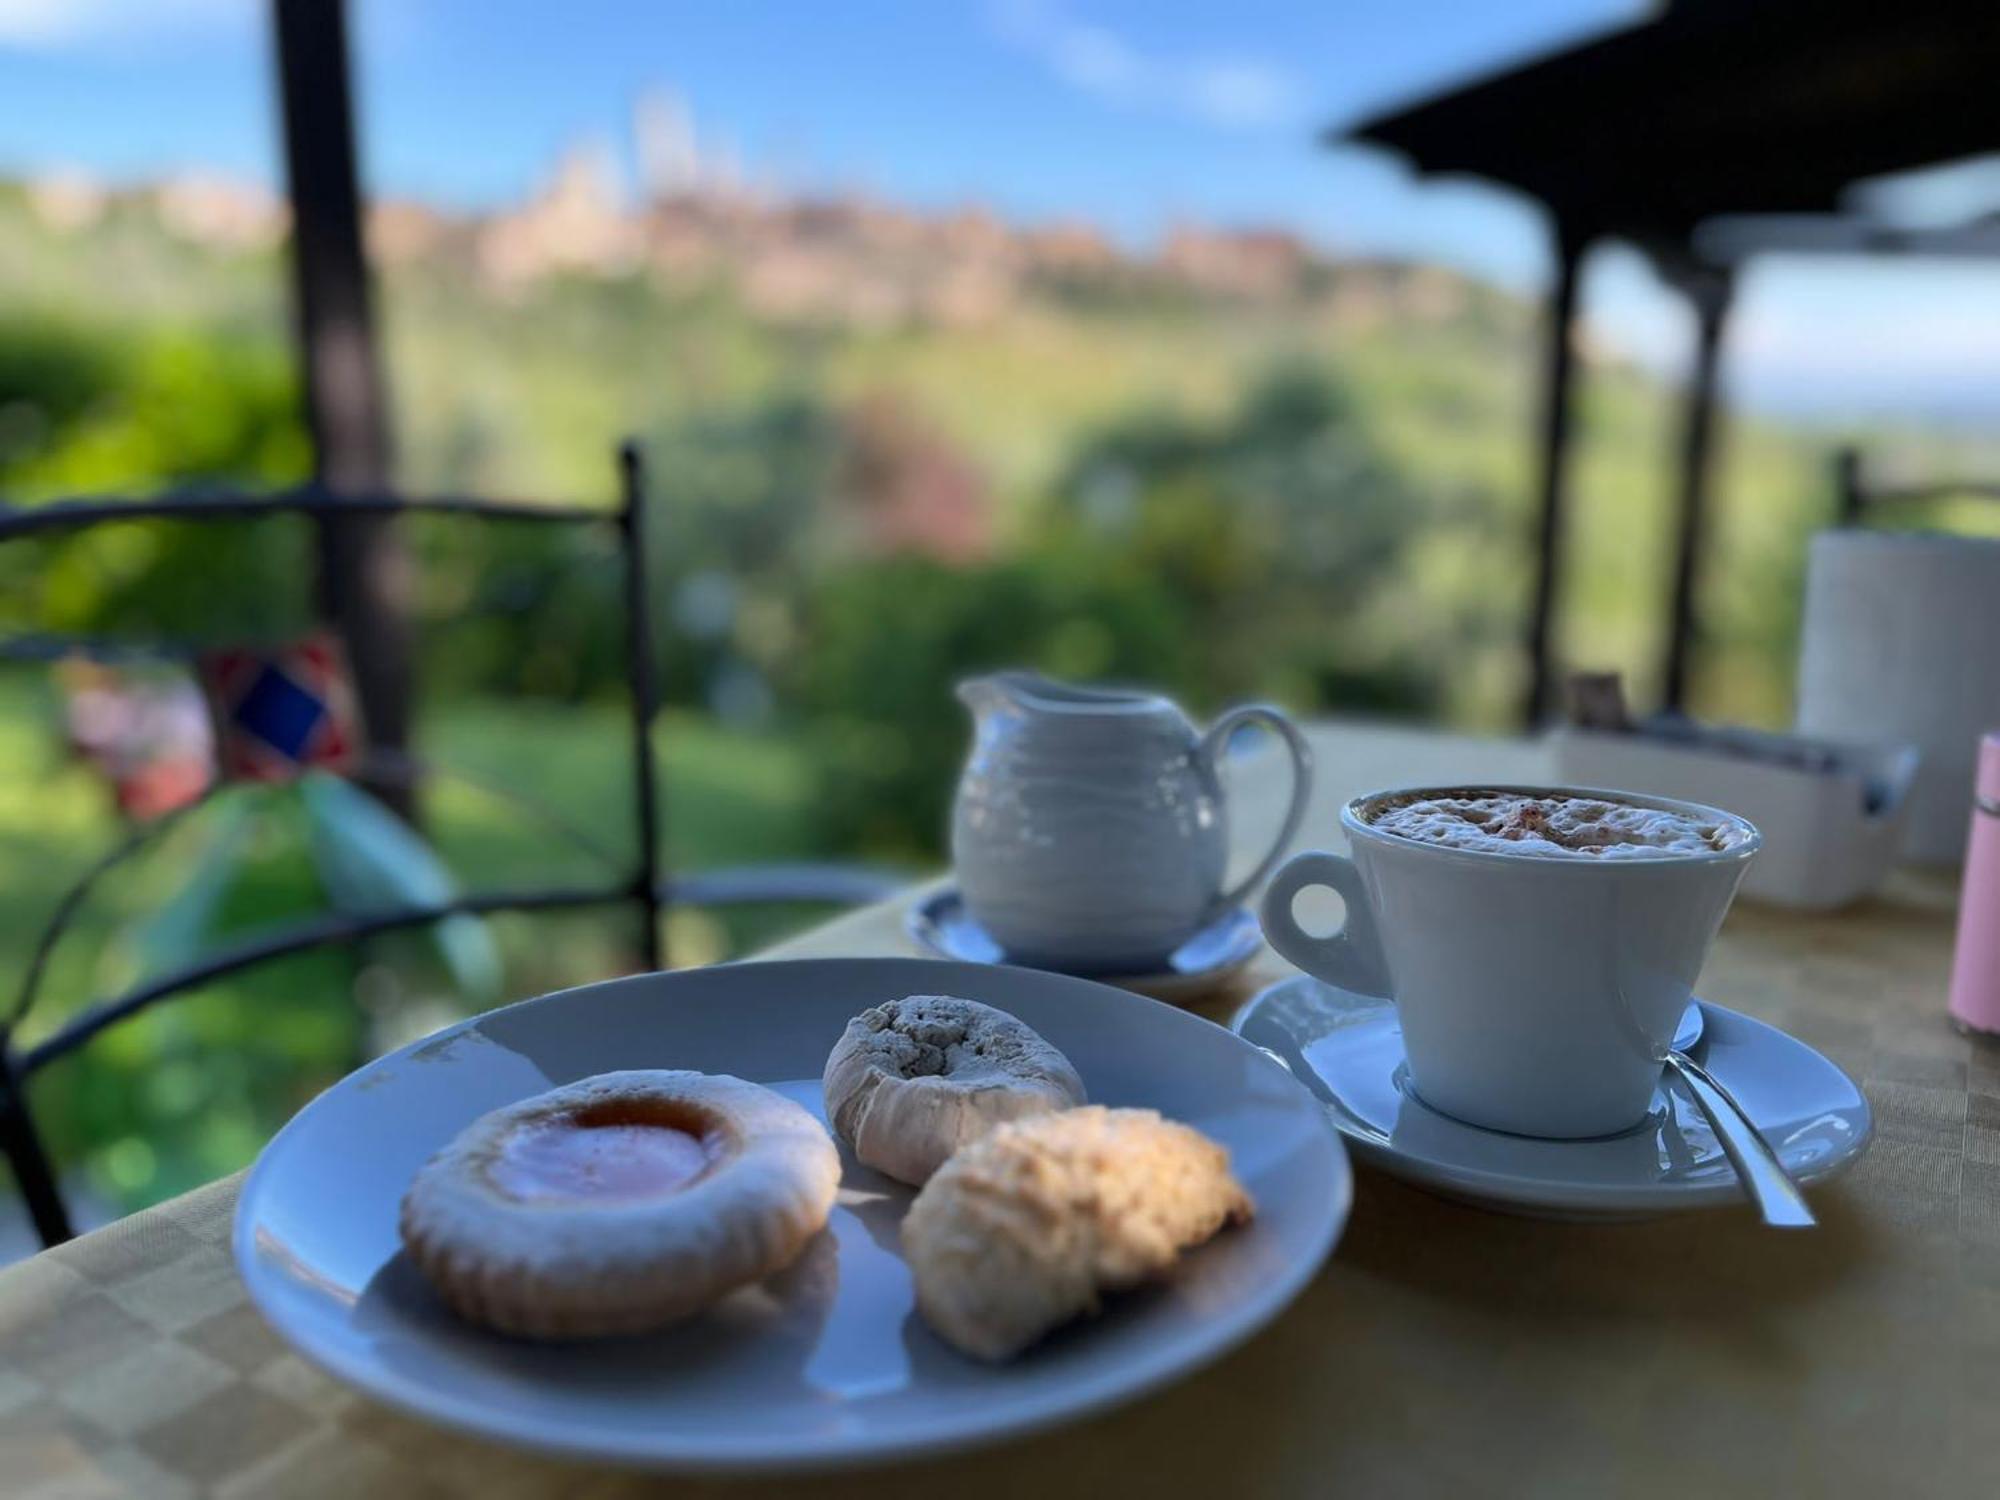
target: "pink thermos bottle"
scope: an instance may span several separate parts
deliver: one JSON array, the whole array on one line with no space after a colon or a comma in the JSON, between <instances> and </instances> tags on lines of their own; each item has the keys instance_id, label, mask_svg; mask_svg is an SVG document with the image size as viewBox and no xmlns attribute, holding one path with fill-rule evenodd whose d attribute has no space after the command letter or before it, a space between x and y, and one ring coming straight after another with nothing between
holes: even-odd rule
<instances>
[{"instance_id":1,"label":"pink thermos bottle","mask_svg":"<svg viewBox=\"0 0 2000 1500\"><path fill-rule=\"evenodd\" d=\"M2000 1035L2000 731L1983 737L1978 762L1971 831L1963 877L1949 1006L1954 1021L1966 1030Z\"/></svg>"}]
</instances>

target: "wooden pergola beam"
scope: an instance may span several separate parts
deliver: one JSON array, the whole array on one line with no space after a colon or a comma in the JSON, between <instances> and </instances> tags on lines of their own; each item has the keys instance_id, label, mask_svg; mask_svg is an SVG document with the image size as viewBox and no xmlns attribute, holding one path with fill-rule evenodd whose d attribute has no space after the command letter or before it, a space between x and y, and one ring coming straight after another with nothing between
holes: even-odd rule
<instances>
[{"instance_id":1,"label":"wooden pergola beam","mask_svg":"<svg viewBox=\"0 0 2000 1500\"><path fill-rule=\"evenodd\" d=\"M272 0L273 25L292 216L291 261L306 414L319 481L336 494L386 493L392 465L391 435L364 242L344 0ZM387 515L321 516L319 596L320 610L345 643L370 743L391 753L406 750L411 724L410 564ZM406 786L370 786L407 815L412 803Z\"/></svg>"},{"instance_id":2,"label":"wooden pergola beam","mask_svg":"<svg viewBox=\"0 0 2000 1500\"><path fill-rule=\"evenodd\" d=\"M1699 596L1700 574L1706 549L1712 483L1720 356L1734 294L1734 276L1729 270L1686 265L1669 278L1687 296L1696 318L1696 345L1691 377L1684 402L1677 476L1677 528L1669 629L1664 649L1661 673L1663 705L1672 711L1685 708L1694 652L1700 637Z\"/></svg>"},{"instance_id":3,"label":"wooden pergola beam","mask_svg":"<svg viewBox=\"0 0 2000 1500\"><path fill-rule=\"evenodd\" d=\"M1537 411L1538 509L1532 592L1526 632L1527 683L1522 702L1522 722L1532 729L1555 707L1553 655L1565 536L1566 498L1575 358L1574 334L1581 267L1589 242L1588 236L1561 222L1557 223L1555 276L1545 313L1540 405Z\"/></svg>"},{"instance_id":4,"label":"wooden pergola beam","mask_svg":"<svg viewBox=\"0 0 2000 1500\"><path fill-rule=\"evenodd\" d=\"M1390 150L1423 177L1470 177L1524 192L1560 224L1652 250L1670 246L1680 262L1722 265L1761 248L1927 249L1958 255L1990 253L2000 242L2000 219L1941 231L1895 230L1852 217L1854 188L1882 176L1981 156L2000 146L1992 76L2000 56L2000 7L1953 0L1734 0L1657 6L1648 19L1327 132L1331 144L1360 143ZM1678 536L1671 623L1661 671L1667 702L1678 706L1689 687L1707 514L1717 369L1728 309L1726 290L1718 304L1698 304L1701 340L1680 436ZM1558 273L1536 432L1541 497L1523 712L1532 724L1548 711L1560 575L1569 362L1562 309L1574 295L1572 261Z\"/></svg>"}]
</instances>

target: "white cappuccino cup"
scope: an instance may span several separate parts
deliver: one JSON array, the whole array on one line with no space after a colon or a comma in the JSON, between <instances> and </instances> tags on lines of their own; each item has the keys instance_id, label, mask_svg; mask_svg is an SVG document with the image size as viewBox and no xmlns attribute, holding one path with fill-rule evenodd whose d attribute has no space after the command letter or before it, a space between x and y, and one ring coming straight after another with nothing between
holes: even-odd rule
<instances>
[{"instance_id":1,"label":"white cappuccino cup","mask_svg":"<svg viewBox=\"0 0 2000 1500\"><path fill-rule=\"evenodd\" d=\"M1663 798L1577 788L1482 787L1375 793L1353 800L1341 812L1352 856L1320 852L1297 855L1274 878L1262 903L1262 926L1275 951L1310 975L1349 991L1394 998L1403 1034L1411 1086L1426 1105L1473 1125L1532 1136L1576 1138L1618 1134L1645 1119L1667 1050L1728 906L1762 838L1747 821L1720 810ZM1714 847L1631 850L1534 852L1534 845L1468 835L1482 847L1459 847L1386 830L1374 820L1415 800L1477 797L1553 799L1665 814L1712 832ZM1302 930L1292 910L1299 892L1330 886L1346 903L1344 926L1329 937L1315 937Z\"/></svg>"}]
</instances>

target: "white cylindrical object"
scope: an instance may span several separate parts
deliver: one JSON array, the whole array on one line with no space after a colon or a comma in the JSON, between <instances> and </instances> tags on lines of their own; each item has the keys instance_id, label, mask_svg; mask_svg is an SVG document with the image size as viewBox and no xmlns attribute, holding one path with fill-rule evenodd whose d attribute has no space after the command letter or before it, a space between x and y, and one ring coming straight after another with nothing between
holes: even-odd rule
<instances>
[{"instance_id":1,"label":"white cylindrical object","mask_svg":"<svg viewBox=\"0 0 2000 1500\"><path fill-rule=\"evenodd\" d=\"M1905 740L1921 746L1924 759L1911 790L1903 853L1914 861L1951 864L1963 858L1967 830L1966 809L1981 732L2000 722L2000 539L1840 530L1815 535L1810 549L1798 693L1798 728L1809 734L1868 741Z\"/></svg>"}]
</instances>

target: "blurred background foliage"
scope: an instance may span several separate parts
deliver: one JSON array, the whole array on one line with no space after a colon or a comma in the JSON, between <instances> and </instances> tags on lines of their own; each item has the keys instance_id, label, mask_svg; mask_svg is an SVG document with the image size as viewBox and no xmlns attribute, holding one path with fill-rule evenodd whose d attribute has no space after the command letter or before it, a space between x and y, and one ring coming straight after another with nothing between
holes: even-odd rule
<instances>
[{"instance_id":1,"label":"blurred background foliage","mask_svg":"<svg viewBox=\"0 0 2000 1500\"><path fill-rule=\"evenodd\" d=\"M1298 307L1245 304L1118 276L1068 277L1022 314L972 329L916 318L854 324L757 314L725 284L663 285L638 272L550 275L498 295L439 256L384 267L384 324L405 487L611 505L615 439L639 436L653 473L652 567L668 709L661 731L671 861L682 868L812 855L934 866L966 729L950 685L1001 664L1160 684L1203 715L1236 698L1272 697L1303 713L1362 712L1497 728L1516 699L1529 532L1534 309L1496 289L1427 269L1430 303L1398 302L1411 268L1313 265ZM194 247L124 200L83 231L52 226L0 185L0 289L34 316L0 319L0 497L25 505L58 495L294 482L309 472L275 250ZM430 520L407 527L419 582L421 751L461 773L427 789L425 831L452 877L468 887L598 878L631 856L617 560L605 534ZM296 1105L360 1060L484 1002L422 934L240 975L106 1036L38 1081L35 1098L56 1148L108 1210L135 1207L240 1165ZM0 547L0 633L55 631L200 643L284 640L311 621L312 535L303 522L232 527L103 527L76 541ZM108 882L56 959L28 1036L182 951L319 907L330 894L307 797L230 791ZM1665 610L1675 392L1595 350L1581 420L1561 651L1575 665L1622 669L1646 703ZM1786 719L1805 537L1830 511L1824 438L1742 419L1728 425L1694 705L1704 713L1773 725ZM121 833L105 783L67 747L62 682L43 662L0 664L0 972L16 977L60 889ZM500 995L521 995L619 971L636 953L628 914L492 920ZM810 913L676 913L671 941L687 963L743 951ZM198 873L226 856L235 874L175 942L161 936ZM492 786L524 791L606 852L560 842ZM1346 280L1380 291L1391 314L1359 319L1337 311Z\"/></svg>"}]
</instances>

